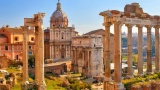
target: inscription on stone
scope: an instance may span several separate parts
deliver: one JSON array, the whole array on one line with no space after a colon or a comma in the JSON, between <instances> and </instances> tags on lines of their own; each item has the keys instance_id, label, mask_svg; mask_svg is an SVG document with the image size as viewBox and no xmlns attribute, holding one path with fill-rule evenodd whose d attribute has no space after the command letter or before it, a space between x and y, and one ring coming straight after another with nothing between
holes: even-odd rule
<instances>
[{"instance_id":1,"label":"inscription on stone","mask_svg":"<svg viewBox=\"0 0 160 90\"><path fill-rule=\"evenodd\" d=\"M132 18L127 18L124 20L125 19L121 19L124 23L125 24L131 24L138 25L136 24L143 25L157 25L157 22L149 20L145 20Z\"/></svg>"}]
</instances>

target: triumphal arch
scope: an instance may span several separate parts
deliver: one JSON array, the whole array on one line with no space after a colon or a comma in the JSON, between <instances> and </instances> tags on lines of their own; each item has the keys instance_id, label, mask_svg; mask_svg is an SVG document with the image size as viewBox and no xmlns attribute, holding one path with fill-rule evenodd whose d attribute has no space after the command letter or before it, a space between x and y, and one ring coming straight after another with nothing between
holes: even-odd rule
<instances>
[{"instance_id":1,"label":"triumphal arch","mask_svg":"<svg viewBox=\"0 0 160 90\"><path fill-rule=\"evenodd\" d=\"M160 71L159 62L159 32L160 20L160 16L154 15L156 16L153 16L147 13L143 12L143 10L138 3L133 3L131 4L127 4L124 9L124 12L123 12L116 10L108 10L100 13L100 15L104 17L104 21L103 25L105 26L105 58L104 56L106 67L105 75L104 90L124 90L123 83L122 85L121 78L121 74L122 76L121 70L122 72L121 63L121 29L122 25L126 25L128 29L128 71L127 70L128 74L129 77L133 77L132 62L132 30L133 32L132 27L135 26L138 28L138 75L143 75L143 67L142 48L142 28L145 27L147 28L147 68L146 72L147 74L151 74L153 72L152 69L151 47L152 46L151 41L151 28L154 28L155 30L155 70L153 71L157 72ZM111 77L110 68L110 51L109 51L111 47L109 43L110 41L110 26L113 25L114 25L114 79L113 84L111 84L107 83L112 81Z\"/></svg>"}]
</instances>

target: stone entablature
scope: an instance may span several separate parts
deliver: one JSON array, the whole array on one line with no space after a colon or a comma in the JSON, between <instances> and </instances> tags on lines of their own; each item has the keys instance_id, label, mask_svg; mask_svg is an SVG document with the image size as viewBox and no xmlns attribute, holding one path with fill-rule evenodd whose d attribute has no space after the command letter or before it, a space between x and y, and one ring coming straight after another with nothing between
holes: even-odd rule
<instances>
[{"instance_id":1,"label":"stone entablature","mask_svg":"<svg viewBox=\"0 0 160 90\"><path fill-rule=\"evenodd\" d=\"M103 47L102 39L102 35L84 35L82 36L73 37L72 40L72 46L78 46L76 47L80 46L89 47L93 48L96 47Z\"/></svg>"}]
</instances>

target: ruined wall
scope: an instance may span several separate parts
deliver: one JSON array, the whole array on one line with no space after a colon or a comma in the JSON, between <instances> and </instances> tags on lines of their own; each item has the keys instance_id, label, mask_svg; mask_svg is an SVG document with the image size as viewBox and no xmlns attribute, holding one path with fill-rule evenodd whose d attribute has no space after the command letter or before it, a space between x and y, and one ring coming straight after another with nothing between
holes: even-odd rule
<instances>
[{"instance_id":1,"label":"ruined wall","mask_svg":"<svg viewBox=\"0 0 160 90\"><path fill-rule=\"evenodd\" d=\"M11 90L10 87L11 86L7 84L7 85L0 84L0 90Z\"/></svg>"}]
</instances>

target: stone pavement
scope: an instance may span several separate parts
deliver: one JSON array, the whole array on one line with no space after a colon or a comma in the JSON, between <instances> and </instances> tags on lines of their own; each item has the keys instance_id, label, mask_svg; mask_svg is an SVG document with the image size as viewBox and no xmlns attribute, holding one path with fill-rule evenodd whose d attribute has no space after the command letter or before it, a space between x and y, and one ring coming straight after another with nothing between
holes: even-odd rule
<instances>
[{"instance_id":1,"label":"stone pavement","mask_svg":"<svg viewBox=\"0 0 160 90\"><path fill-rule=\"evenodd\" d=\"M92 84L92 90L103 90L103 83L99 84L100 83L96 84Z\"/></svg>"}]
</instances>

